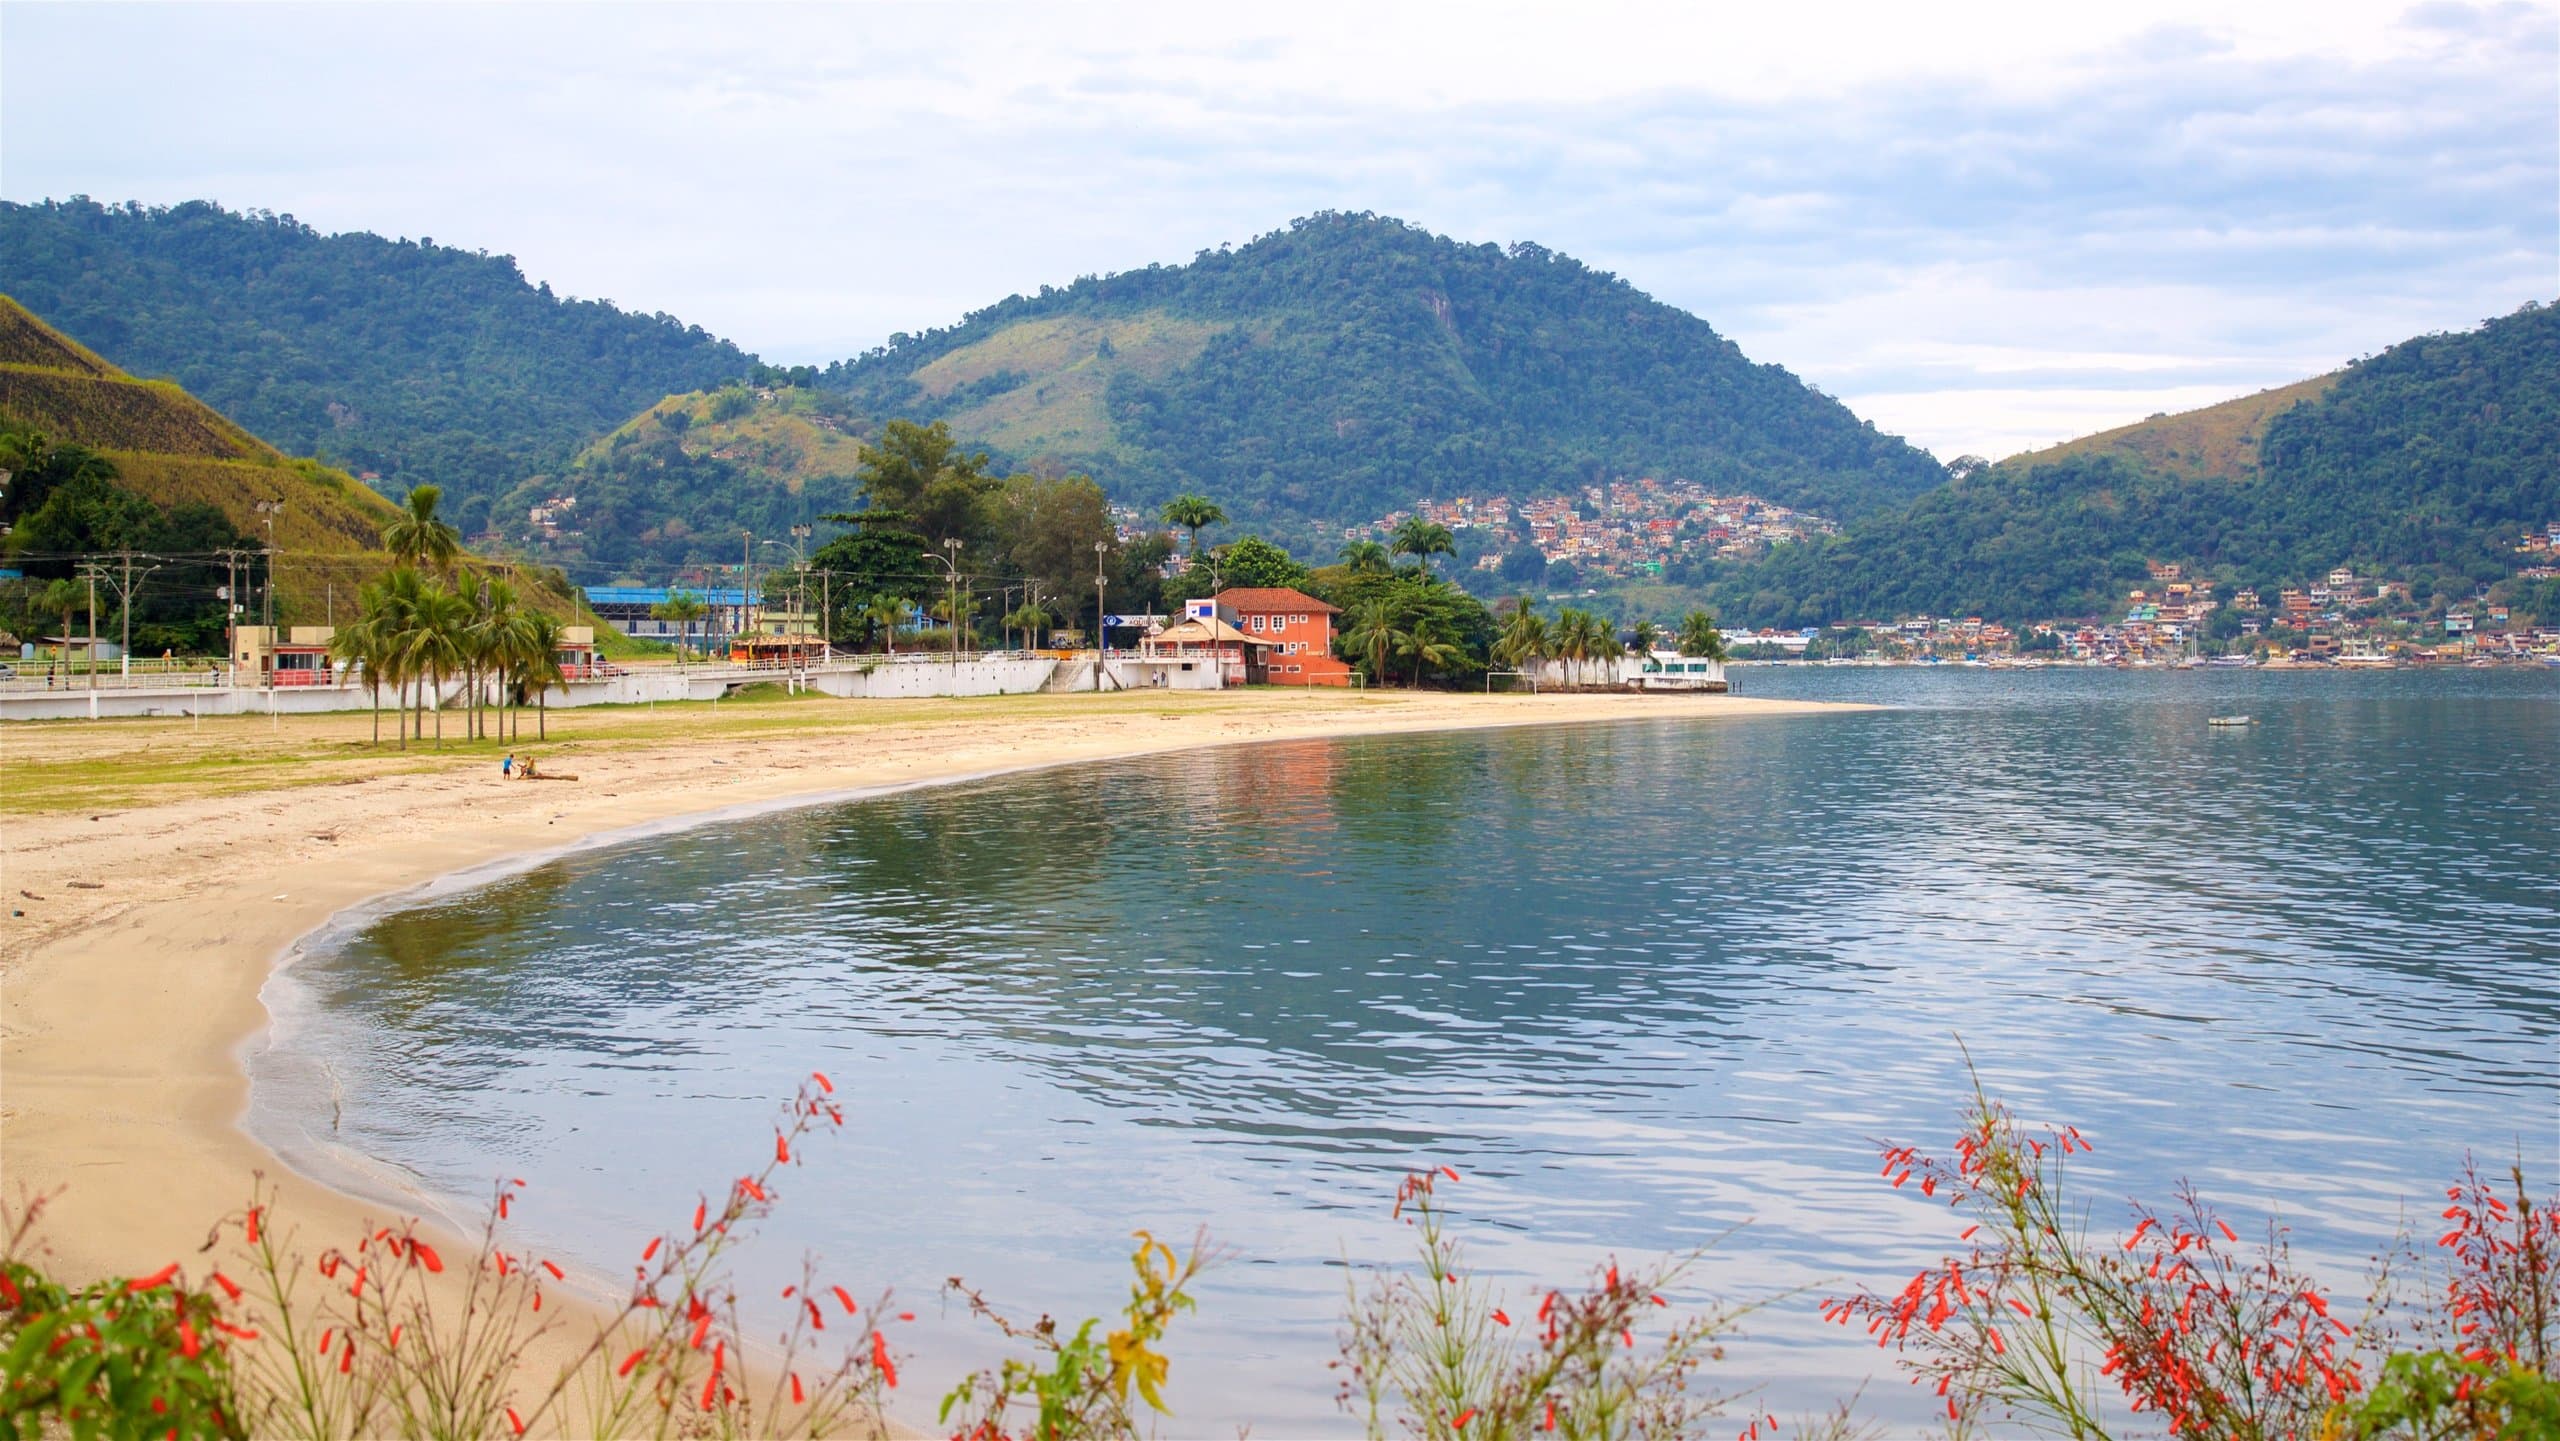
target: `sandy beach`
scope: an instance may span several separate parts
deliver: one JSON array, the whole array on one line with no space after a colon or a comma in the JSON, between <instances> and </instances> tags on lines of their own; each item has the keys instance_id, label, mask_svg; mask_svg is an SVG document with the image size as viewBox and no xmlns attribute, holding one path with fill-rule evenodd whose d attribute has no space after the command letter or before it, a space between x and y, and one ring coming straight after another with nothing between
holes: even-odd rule
<instances>
[{"instance_id":1,"label":"sandy beach","mask_svg":"<svg viewBox=\"0 0 2560 1441\"><path fill-rule=\"evenodd\" d=\"M514 745L571 782L502 782L494 741L438 752L370 747L366 715L310 717L273 729L265 719L28 724L0 730L0 888L10 911L0 963L0 1181L10 1194L59 1192L43 1232L54 1270L73 1280L146 1272L196 1253L215 1217L241 1204L257 1171L281 1185L281 1209L310 1235L348 1235L381 1210L289 1173L238 1126L248 1097L239 1054L267 1023L258 993L280 956L337 912L459 870L625 828L882 786L1266 740L1622 720L1715 722L1849 708L1739 697L1376 695L1252 692L1195 696L1147 694L912 703L801 701L552 715L548 743Z\"/></svg>"}]
</instances>

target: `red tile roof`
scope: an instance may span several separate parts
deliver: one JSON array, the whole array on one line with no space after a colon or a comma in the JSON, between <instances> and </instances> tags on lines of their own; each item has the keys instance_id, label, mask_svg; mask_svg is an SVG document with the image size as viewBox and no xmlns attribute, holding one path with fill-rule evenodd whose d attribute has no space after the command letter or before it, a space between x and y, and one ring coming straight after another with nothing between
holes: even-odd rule
<instances>
[{"instance_id":1,"label":"red tile roof","mask_svg":"<svg viewBox=\"0 0 2560 1441\"><path fill-rule=\"evenodd\" d=\"M1230 588L1213 597L1218 603L1240 614L1299 613L1304 612L1339 613L1339 608L1292 588Z\"/></svg>"}]
</instances>

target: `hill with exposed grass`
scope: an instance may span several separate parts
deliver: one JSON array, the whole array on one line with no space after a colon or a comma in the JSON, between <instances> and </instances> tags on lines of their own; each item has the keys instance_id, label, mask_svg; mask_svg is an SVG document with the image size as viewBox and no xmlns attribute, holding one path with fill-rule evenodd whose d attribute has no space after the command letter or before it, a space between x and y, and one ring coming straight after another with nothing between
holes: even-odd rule
<instances>
[{"instance_id":1,"label":"hill with exposed grass","mask_svg":"<svg viewBox=\"0 0 2560 1441\"><path fill-rule=\"evenodd\" d=\"M170 382L141 380L123 372L42 321L12 297L0 296L0 420L45 436L90 447L110 459L122 487L164 509L198 502L216 507L240 532L266 534L256 503L283 501L274 529L278 548L308 551L365 551L374 548L381 527L396 511L391 502L341 471L286 456Z\"/></svg>"},{"instance_id":2,"label":"hill with exposed grass","mask_svg":"<svg viewBox=\"0 0 2560 1441\"><path fill-rule=\"evenodd\" d=\"M201 201L163 208L79 200L0 204L0 248L8 291L53 325L130 372L174 380L253 433L294 454L318 456L400 495L419 482L443 486L451 518L468 536L481 532L497 498L531 474L557 470L576 450L663 396L717 385L752 371L755 358L693 326L597 301L566 298L527 280L510 257L364 233L325 235L286 216L229 210Z\"/></svg>"},{"instance_id":3,"label":"hill with exposed grass","mask_svg":"<svg viewBox=\"0 0 2560 1441\"><path fill-rule=\"evenodd\" d=\"M1717 575L1711 593L1730 618L1756 625L1972 614L2011 621L2104 613L2158 561L2263 590L2306 582L2340 565L2458 594L2514 575L2518 535L2560 519L2560 306L2533 303L2472 330L2416 337L2327 376L2013 457L1820 542L1781 547L1759 562Z\"/></svg>"},{"instance_id":4,"label":"hill with exposed grass","mask_svg":"<svg viewBox=\"0 0 2560 1441\"><path fill-rule=\"evenodd\" d=\"M1287 528L1362 522L1420 499L1475 494L1546 495L1614 476L1679 477L1849 519L1901 504L1944 479L1933 458L1872 426L1779 367L1754 363L1703 320L1646 296L1624 281L1534 245L1466 245L1375 215L1320 214L1231 249L1008 299L943 330L907 337L826 373L868 415L948 420L956 435L1015 464L1090 471L1122 502L1149 507L1183 490L1212 495L1241 521Z\"/></svg>"},{"instance_id":5,"label":"hill with exposed grass","mask_svg":"<svg viewBox=\"0 0 2560 1441\"><path fill-rule=\"evenodd\" d=\"M665 398L580 451L560 473L534 476L505 497L498 519L503 534L591 577L662 575L667 568L694 562L735 563L740 557L741 532L784 542L792 525L815 524L822 515L858 508L855 473L869 425L854 416L843 393L803 387L737 385Z\"/></svg>"}]
</instances>

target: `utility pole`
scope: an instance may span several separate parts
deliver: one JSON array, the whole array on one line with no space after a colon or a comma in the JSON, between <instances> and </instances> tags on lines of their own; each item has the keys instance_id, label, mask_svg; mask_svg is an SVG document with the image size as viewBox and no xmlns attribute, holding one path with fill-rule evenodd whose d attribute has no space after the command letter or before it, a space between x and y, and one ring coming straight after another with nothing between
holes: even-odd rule
<instances>
[{"instance_id":1,"label":"utility pole","mask_svg":"<svg viewBox=\"0 0 2560 1441\"><path fill-rule=\"evenodd\" d=\"M1096 594L1097 602L1096 631L1097 651L1095 691L1099 694L1104 688L1104 677L1107 666L1107 629L1105 605L1106 580L1104 570L1104 561L1108 542L1097 540L1094 545L1096 556Z\"/></svg>"},{"instance_id":2,"label":"utility pole","mask_svg":"<svg viewBox=\"0 0 2560 1441\"><path fill-rule=\"evenodd\" d=\"M957 678L956 671L959 655L959 614L957 600L958 593L956 556L963 543L958 537L946 537L942 543L947 555L944 562L948 570L950 588L946 620L950 635L950 652L954 690L957 695Z\"/></svg>"},{"instance_id":3,"label":"utility pole","mask_svg":"<svg viewBox=\"0 0 2560 1441\"><path fill-rule=\"evenodd\" d=\"M88 621L84 650L88 665L88 689L96 690L95 646L97 641L96 590L98 567L94 562L84 562L83 567L87 579Z\"/></svg>"}]
</instances>

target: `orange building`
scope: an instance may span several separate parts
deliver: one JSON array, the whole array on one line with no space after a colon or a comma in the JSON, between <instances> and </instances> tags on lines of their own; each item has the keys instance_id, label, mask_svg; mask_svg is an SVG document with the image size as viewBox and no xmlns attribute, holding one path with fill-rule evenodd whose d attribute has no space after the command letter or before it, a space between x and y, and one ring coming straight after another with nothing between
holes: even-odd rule
<instances>
[{"instance_id":1,"label":"orange building","mask_svg":"<svg viewBox=\"0 0 2560 1441\"><path fill-rule=\"evenodd\" d=\"M1234 616L1237 627L1252 638L1269 643L1270 648L1257 657L1269 683L1285 685L1348 686L1352 668L1333 654L1334 619L1339 608L1291 588L1230 588L1213 597L1218 608Z\"/></svg>"}]
</instances>

